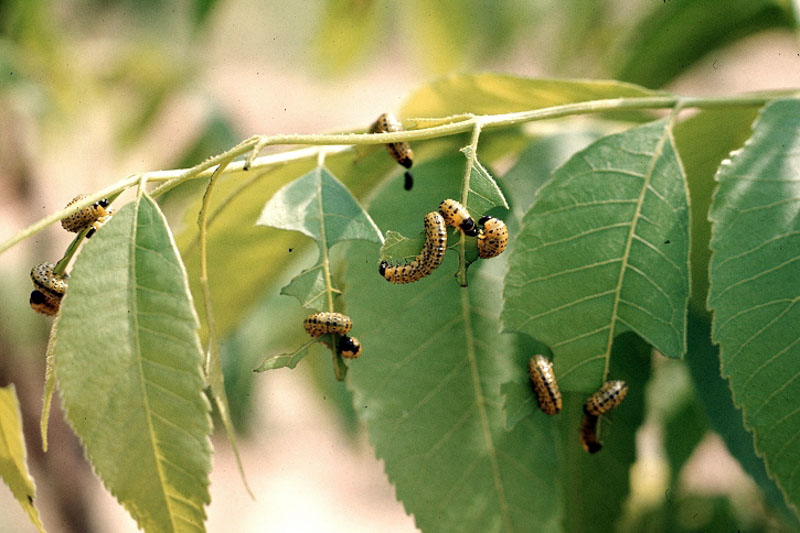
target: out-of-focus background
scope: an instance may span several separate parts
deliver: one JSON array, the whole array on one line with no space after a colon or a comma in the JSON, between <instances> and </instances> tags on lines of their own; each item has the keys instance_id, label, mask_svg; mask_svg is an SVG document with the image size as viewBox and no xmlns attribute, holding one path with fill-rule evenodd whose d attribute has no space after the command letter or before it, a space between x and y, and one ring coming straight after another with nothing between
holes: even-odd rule
<instances>
[{"instance_id":1,"label":"out-of-focus background","mask_svg":"<svg viewBox=\"0 0 800 533\"><path fill-rule=\"evenodd\" d=\"M5 0L0 3L0 242L63 205L79 192L94 191L135 172L190 166L253 134L333 132L364 128L381 112L397 109L409 91L441 75L487 70L539 77L614 78L691 95L724 95L774 88L800 87L800 48L789 2L745 0L650 0L637 2L580 0L486 2L479 0L406 1L336 0L309 2L206 0L66 0ZM415 531L413 519L405 514L353 415L344 386L333 382L330 370L303 364L298 369L275 371L238 381L235 370L229 380L243 459L256 500L247 497L225 436L216 435L208 531ZM56 225L0 256L0 385L15 382L22 405L30 466L38 487L38 502L44 524L52 532L136 531L135 523L95 479L57 405L52 415L50 451L42 455L38 427L49 320L29 310L27 273L31 265L60 255L72 237ZM759 491L712 433L707 436L683 473L683 483L692 490L759 507ZM631 505L648 501L663 483L663 460L649 442L658 437L646 429L641 433L642 457L635 470ZM34 530L8 490L0 487L0 533ZM259 326L257 309L251 322L222 343L227 356L235 359L241 337Z\"/></svg>"}]
</instances>

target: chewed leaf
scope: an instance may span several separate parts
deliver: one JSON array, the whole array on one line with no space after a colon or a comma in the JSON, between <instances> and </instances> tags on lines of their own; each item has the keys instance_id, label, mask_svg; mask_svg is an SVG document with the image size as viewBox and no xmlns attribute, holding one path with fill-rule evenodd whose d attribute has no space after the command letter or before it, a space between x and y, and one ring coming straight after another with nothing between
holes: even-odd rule
<instances>
[{"instance_id":1,"label":"chewed leaf","mask_svg":"<svg viewBox=\"0 0 800 533\"><path fill-rule=\"evenodd\" d=\"M383 241L380 231L368 214L338 179L325 169L319 167L281 188L266 204L256 224L282 229L298 231L318 241L320 245L329 248L340 241L357 239L380 243Z\"/></svg>"},{"instance_id":2,"label":"chewed leaf","mask_svg":"<svg viewBox=\"0 0 800 533\"><path fill-rule=\"evenodd\" d=\"M503 194L495 180L489 173L487 169L475 158L471 171L467 203L467 207L471 214L476 220L485 214L494 207L503 207L507 209L509 206ZM466 147L461 150L469 157L469 147Z\"/></svg>"},{"instance_id":3,"label":"chewed leaf","mask_svg":"<svg viewBox=\"0 0 800 533\"><path fill-rule=\"evenodd\" d=\"M349 240L362 240L383 243L383 239L377 227L368 214L339 180L324 168L318 167L281 188L266 204L256 224L282 229L298 231L316 240L320 250L320 258L317 265L295 277L280 293L296 297L304 307L315 310L321 310L325 307L328 292L340 292L335 287L332 280L326 280L323 265L332 246L339 242Z\"/></svg>"},{"instance_id":4,"label":"chewed leaf","mask_svg":"<svg viewBox=\"0 0 800 533\"><path fill-rule=\"evenodd\" d=\"M504 292L504 328L525 333L546 343L553 350L555 371L562 389L589 392L607 377L613 339L620 333L632 330L669 357L680 357L686 349L685 328L688 296L689 212L685 183L666 119L603 138L576 154L554 173L552 180L541 188L536 202L526 216L511 254Z\"/></svg>"},{"instance_id":5,"label":"chewed leaf","mask_svg":"<svg viewBox=\"0 0 800 533\"><path fill-rule=\"evenodd\" d=\"M35 486L27 466L25 443L22 428L22 420L15 388L13 384L6 387L0 387L0 477L10 489L15 498L39 531L44 531L37 509L33 504L35 496Z\"/></svg>"},{"instance_id":6,"label":"chewed leaf","mask_svg":"<svg viewBox=\"0 0 800 533\"><path fill-rule=\"evenodd\" d=\"M557 420L543 415L523 419L507 432L500 387L517 373L512 367L516 352L512 336L499 334L500 294L502 279L498 271L503 264L487 262L476 270L474 281L466 290L453 283L450 274L437 269L426 282L400 286L377 280L373 263L353 260L347 266L348 314L358 326L358 336L364 347L364 355L350 369L347 384L354 393L356 410L367 423L371 442L407 512L413 513L417 527L424 531L559 531L562 499L555 441ZM451 157L420 164L419 175L436 176L399 205L396 189L384 188L370 207L381 227L394 227L409 235L421 229L422 216L459 185L463 174L463 159ZM445 261L456 262L449 250ZM364 249L368 246L354 244L353 249Z\"/></svg>"},{"instance_id":7,"label":"chewed leaf","mask_svg":"<svg viewBox=\"0 0 800 533\"><path fill-rule=\"evenodd\" d=\"M291 353L283 353L267 357L254 371L259 372L273 369L286 368L294 369L299 362L308 354L309 348L316 340L311 341L306 343Z\"/></svg>"},{"instance_id":8,"label":"chewed leaf","mask_svg":"<svg viewBox=\"0 0 800 533\"><path fill-rule=\"evenodd\" d=\"M425 236L421 233L414 237L409 238L398 232L391 230L387 230L384 243L380 250L380 258L395 262L409 261L415 258L425 244Z\"/></svg>"},{"instance_id":9,"label":"chewed leaf","mask_svg":"<svg viewBox=\"0 0 800 533\"><path fill-rule=\"evenodd\" d=\"M151 198L144 196L120 209L92 240L85 244L72 269L69 289L61 306L54 349L55 371L68 421L82 442L96 473L145 531L204 531L205 505L209 502L208 483L211 449L209 437L212 428L203 369L205 359L197 333L199 323L189 291L186 274L163 214Z\"/></svg>"},{"instance_id":10,"label":"chewed leaf","mask_svg":"<svg viewBox=\"0 0 800 533\"><path fill-rule=\"evenodd\" d=\"M800 504L800 480L798 476L800 421L796 398L800 397L800 344L797 325L800 321L800 186L800 101L784 100L767 105L756 124L753 135L742 150L721 166L717 178L719 184L713 200L710 216L713 226L709 305L714 313L712 339L719 344L722 373L730 382L736 404L742 408L745 424L753 433L757 450L763 457L769 471L783 491L790 506Z\"/></svg>"},{"instance_id":11,"label":"chewed leaf","mask_svg":"<svg viewBox=\"0 0 800 533\"><path fill-rule=\"evenodd\" d=\"M290 283L281 289L281 294L297 297L303 307L319 311L325 308L327 291L322 262L296 276ZM340 293L340 291L332 286L331 291L335 293Z\"/></svg>"}]
</instances>

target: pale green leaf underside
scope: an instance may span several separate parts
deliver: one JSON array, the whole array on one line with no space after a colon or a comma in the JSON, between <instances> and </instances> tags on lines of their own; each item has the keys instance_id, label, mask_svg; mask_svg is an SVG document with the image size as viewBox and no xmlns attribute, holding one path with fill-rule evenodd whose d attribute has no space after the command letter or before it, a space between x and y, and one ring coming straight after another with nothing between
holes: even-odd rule
<instances>
[{"instance_id":1,"label":"pale green leaf underside","mask_svg":"<svg viewBox=\"0 0 800 533\"><path fill-rule=\"evenodd\" d=\"M61 307L54 350L56 376L69 423L79 436L99 477L146 531L204 531L205 505L209 502L208 483L211 450L209 438L211 423L202 368L204 357L197 334L198 322L189 293L186 275L165 220L155 203L147 196L125 206L83 248L72 270L69 290Z\"/></svg>"},{"instance_id":2,"label":"pale green leaf underside","mask_svg":"<svg viewBox=\"0 0 800 533\"><path fill-rule=\"evenodd\" d=\"M471 171L467 203L468 209L471 215L476 221L494 207L501 207L509 208L508 204L504 196L496 182L485 167L475 158Z\"/></svg>"},{"instance_id":3,"label":"pale green leaf underside","mask_svg":"<svg viewBox=\"0 0 800 533\"><path fill-rule=\"evenodd\" d=\"M719 187L715 194L710 217L713 225L709 304L714 313L712 339L720 345L722 372L730 381L736 402L743 410L745 424L755 435L756 449L763 455L769 471L796 510L800 501L800 411L797 407L800 394L800 232L800 100L784 100L767 106L756 124L753 135L742 150L721 166L717 177Z\"/></svg>"},{"instance_id":4,"label":"pale green leaf underside","mask_svg":"<svg viewBox=\"0 0 800 533\"><path fill-rule=\"evenodd\" d=\"M284 186L267 202L256 224L282 229L299 231L323 244L329 248L340 241L356 239L382 243L382 237L379 230L367 213L340 181L324 168L317 168Z\"/></svg>"},{"instance_id":5,"label":"pale green leaf underside","mask_svg":"<svg viewBox=\"0 0 800 533\"><path fill-rule=\"evenodd\" d=\"M688 254L689 248L689 211L683 173L665 119L600 139L556 170L551 181L541 189L536 202L524 218L522 230L513 245L504 293L505 304L502 317L505 329L523 332L546 343L553 351L556 374L563 390L592 391L606 378L613 337L631 329L669 357L680 357L685 351L686 306L689 292Z\"/></svg>"},{"instance_id":6,"label":"pale green leaf underside","mask_svg":"<svg viewBox=\"0 0 800 533\"><path fill-rule=\"evenodd\" d=\"M282 229L298 231L316 240L320 248L320 259L316 266L303 272L282 289L282 294L293 295L308 309L321 310L327 307L327 292L329 288L323 272L323 262L327 257L329 248L338 242L353 239L382 243L383 239L376 225L343 184L324 168L318 167L312 171L282 187L266 204L256 224Z\"/></svg>"},{"instance_id":7,"label":"pale green leaf underside","mask_svg":"<svg viewBox=\"0 0 800 533\"><path fill-rule=\"evenodd\" d=\"M25 442L22 430L22 422L18 399L13 384L6 387L0 387L0 477L10 489L15 498L23 509L28 515L31 521L40 531L44 531L37 509L33 503L35 496L35 486L27 466Z\"/></svg>"},{"instance_id":8,"label":"pale green leaf underside","mask_svg":"<svg viewBox=\"0 0 800 533\"><path fill-rule=\"evenodd\" d=\"M424 531L459 531L463 532L530 531L535 523L538 532L557 531L560 514L559 496L556 490L555 431L552 418L530 417L520 422L513 431L506 431L500 386L516 373L513 361L513 338L499 334L500 278L494 263L483 262L467 290L452 282L452 271L445 264L424 280L406 285L393 285L380 278L372 261L350 261L346 276L348 311L354 322L353 332L365 348L360 358L350 363L348 383L355 394L355 409L366 421L377 456L385 461L386 471L407 511L413 513L417 526ZM398 203L396 191L386 188L370 209L381 227L420 228L423 215L460 182L464 168L453 158L421 164L414 172L421 182L437 183ZM376 248L357 244L350 255L354 257L378 253ZM448 252L444 261L453 264L457 259Z\"/></svg>"},{"instance_id":9,"label":"pale green leaf underside","mask_svg":"<svg viewBox=\"0 0 800 533\"><path fill-rule=\"evenodd\" d=\"M280 293L284 295L294 296L298 299L303 307L314 310L319 311L323 310L327 305L327 290L324 276L323 265L320 263L313 267L302 272L292 280L289 284L282 288ZM333 292L340 293L339 289L331 288Z\"/></svg>"}]
</instances>

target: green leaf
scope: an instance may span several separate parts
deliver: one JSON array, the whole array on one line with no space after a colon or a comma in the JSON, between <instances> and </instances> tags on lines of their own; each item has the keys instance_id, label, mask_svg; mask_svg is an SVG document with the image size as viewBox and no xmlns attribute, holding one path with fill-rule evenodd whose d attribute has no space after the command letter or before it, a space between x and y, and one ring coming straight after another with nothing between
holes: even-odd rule
<instances>
[{"instance_id":1,"label":"green leaf","mask_svg":"<svg viewBox=\"0 0 800 533\"><path fill-rule=\"evenodd\" d=\"M564 531L571 533L609 531L620 516L629 492L630 469L636 459L636 433L644 419L645 389L650 373L650 346L635 335L627 333L618 337L614 344L611 362L611 378L625 380L629 387L629 392L623 403L609 415L601 417L598 428L598 436L603 445L602 450L595 454L588 454L581 446L578 435L586 394L572 393L565 394L563 411L559 416L561 467L565 475L561 481L564 503Z\"/></svg>"},{"instance_id":2,"label":"green leaf","mask_svg":"<svg viewBox=\"0 0 800 533\"><path fill-rule=\"evenodd\" d=\"M516 163L507 173L500 178L503 187L511 199L512 214L521 222L523 216L533 204L541 188L550 178L553 171L565 162L576 152L582 149L599 138L600 134L593 131L577 131L552 135L531 141L520 154ZM506 220L507 224L512 220Z\"/></svg>"},{"instance_id":3,"label":"green leaf","mask_svg":"<svg viewBox=\"0 0 800 533\"><path fill-rule=\"evenodd\" d=\"M351 258L346 275L348 290L348 313L354 321L353 332L365 346L362 356L350 364L348 385L354 392L356 410L367 423L371 441L407 511L414 514L417 526L424 531L526 531L535 523L538 531L557 531L560 518L559 494L553 488L557 481L555 421L545 415L524 419L511 432L506 431L500 386L516 374L513 336L499 334L501 263L482 262L467 290L456 285L445 264L421 282L398 286L385 282L375 270L377 247L355 242L347 255ZM420 228L422 217L461 182L463 168L458 157L423 163L414 171L420 182L430 184L406 198L403 191L387 187L378 196L370 209L379 224L409 233ZM448 252L443 261L455 265L456 257Z\"/></svg>"},{"instance_id":4,"label":"green leaf","mask_svg":"<svg viewBox=\"0 0 800 533\"><path fill-rule=\"evenodd\" d=\"M692 1L654 6L649 15L631 30L629 38L620 40L621 44L617 53L607 54L621 63L615 69L619 79L652 87L660 87L685 71L703 57L729 43L771 27L792 27L792 20L788 10L781 9L774 0L696 0Z\"/></svg>"},{"instance_id":5,"label":"green leaf","mask_svg":"<svg viewBox=\"0 0 800 533\"><path fill-rule=\"evenodd\" d=\"M267 357L255 370L257 372L265 371L270 369L287 368L293 369L308 354L309 348L317 339L314 339L290 353L284 353Z\"/></svg>"},{"instance_id":6,"label":"green leaf","mask_svg":"<svg viewBox=\"0 0 800 533\"><path fill-rule=\"evenodd\" d=\"M387 230L384 242L380 250L380 258L398 262L412 260L417 256L424 245L426 239L425 235L421 232L413 238L406 237L400 233L392 230Z\"/></svg>"},{"instance_id":7,"label":"green leaf","mask_svg":"<svg viewBox=\"0 0 800 533\"><path fill-rule=\"evenodd\" d=\"M37 508L34 506L35 490L34 482L28 470L25 443L22 427L22 419L15 388L13 384L6 387L0 387L0 476L10 489L15 498L39 531L44 532L44 528L40 520Z\"/></svg>"},{"instance_id":8,"label":"green leaf","mask_svg":"<svg viewBox=\"0 0 800 533\"><path fill-rule=\"evenodd\" d=\"M509 206L504 196L497 183L484 166L475 158L471 169L467 203L467 207L471 214L476 220L495 207L504 207L508 210ZM461 149L469 159L470 146Z\"/></svg>"},{"instance_id":9,"label":"green leaf","mask_svg":"<svg viewBox=\"0 0 800 533\"><path fill-rule=\"evenodd\" d=\"M95 471L109 489L146 531L204 531L205 506L209 501L208 484L211 422L202 369L204 358L197 334L198 322L189 293L186 274L163 216L151 198L144 196L120 209L94 238L86 243L71 272L70 286L57 319L57 336L54 349L55 369L67 418L82 442Z\"/></svg>"},{"instance_id":10,"label":"green leaf","mask_svg":"<svg viewBox=\"0 0 800 533\"><path fill-rule=\"evenodd\" d=\"M555 172L552 180L539 191L538 199L526 216L511 253L504 291L505 304L502 318L506 329L525 333L546 343L553 350L556 373L562 390L593 391L607 376L613 338L624 331L633 330L667 356L680 357L685 351L686 304L689 290L688 257L689 247L687 195L682 171L671 140L668 121L662 120L603 138L577 154Z\"/></svg>"},{"instance_id":11,"label":"green leaf","mask_svg":"<svg viewBox=\"0 0 800 533\"><path fill-rule=\"evenodd\" d=\"M280 294L297 297L303 307L318 310L322 310L326 306L328 289L326 284L322 262L320 262L310 269L305 270L298 275L287 285L282 288ZM331 292L339 294L342 292L331 286Z\"/></svg>"},{"instance_id":12,"label":"green leaf","mask_svg":"<svg viewBox=\"0 0 800 533\"><path fill-rule=\"evenodd\" d=\"M324 274L323 265L327 259L328 250L336 243L347 240L364 240L381 243L383 239L377 227L368 214L340 181L324 168L319 167L281 188L266 204L256 224L281 229L298 231L316 240L321 250L318 264L295 278L282 292L297 297L302 304L310 309L321 310L325 307L329 286Z\"/></svg>"},{"instance_id":13,"label":"green leaf","mask_svg":"<svg viewBox=\"0 0 800 533\"><path fill-rule=\"evenodd\" d=\"M610 98L652 96L658 93L633 85L615 81L540 79L535 79L506 75L484 73L480 74L461 74L448 76L424 86L411 94L402 109L401 117L440 117L465 113L482 114L494 114L523 111L585 101Z\"/></svg>"},{"instance_id":14,"label":"green leaf","mask_svg":"<svg viewBox=\"0 0 800 533\"><path fill-rule=\"evenodd\" d=\"M714 313L713 340L720 345L721 368L724 376L729 379L736 404L742 408L745 425L753 432L758 453L763 456L768 469L796 511L800 497L800 478L796 475L800 457L797 440L800 433L800 414L796 406L800 391L800 344L797 333L800 314L800 221L797 214L800 155L800 100L784 100L771 103L763 111L746 146L721 166L717 178L719 185L715 194L710 215L713 225L710 293L708 303Z\"/></svg>"}]
</instances>

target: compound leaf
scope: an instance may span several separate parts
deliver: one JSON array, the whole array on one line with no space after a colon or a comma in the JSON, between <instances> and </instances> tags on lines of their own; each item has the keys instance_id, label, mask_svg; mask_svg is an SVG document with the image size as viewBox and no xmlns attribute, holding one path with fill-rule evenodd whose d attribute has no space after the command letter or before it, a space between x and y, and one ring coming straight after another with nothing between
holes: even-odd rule
<instances>
[{"instance_id":1,"label":"compound leaf","mask_svg":"<svg viewBox=\"0 0 800 533\"><path fill-rule=\"evenodd\" d=\"M57 379L68 421L81 440L97 474L144 530L173 532L204 531L205 505L209 502L208 483L211 448L209 438L211 423L203 373L204 357L197 334L199 323L193 307L184 268L162 213L149 197L144 196L125 206L84 247L72 270L69 289L57 320L57 334L53 351Z\"/></svg>"},{"instance_id":2,"label":"compound leaf","mask_svg":"<svg viewBox=\"0 0 800 533\"><path fill-rule=\"evenodd\" d=\"M553 179L540 190L535 204L523 219L523 226L511 252L504 291L505 304L502 317L506 329L525 333L546 343L553 350L556 373L563 390L590 392L607 376L613 338L621 332L632 330L669 357L680 357L685 351L686 310L689 291L689 217L687 195L683 173L673 145L668 121L661 120L601 139L576 154L554 173Z\"/></svg>"},{"instance_id":3,"label":"compound leaf","mask_svg":"<svg viewBox=\"0 0 800 533\"><path fill-rule=\"evenodd\" d=\"M800 178L800 100L783 100L768 104L756 123L753 135L743 148L721 166L717 176L718 185L710 213L712 224L709 306L714 312L712 339L719 344L722 373L730 382L736 404L742 408L745 424L754 434L757 451L763 456L768 470L796 510L800 497L800 445L800 412L797 408L797 399L800 395L800 342L796 325L800 322Z\"/></svg>"}]
</instances>

